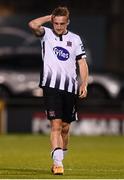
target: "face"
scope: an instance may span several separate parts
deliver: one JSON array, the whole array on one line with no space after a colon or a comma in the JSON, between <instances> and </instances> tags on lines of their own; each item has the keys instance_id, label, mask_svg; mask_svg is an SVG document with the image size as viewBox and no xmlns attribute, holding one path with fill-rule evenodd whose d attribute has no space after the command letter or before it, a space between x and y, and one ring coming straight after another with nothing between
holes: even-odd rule
<instances>
[{"instance_id":1,"label":"face","mask_svg":"<svg viewBox=\"0 0 124 180\"><path fill-rule=\"evenodd\" d=\"M56 34L60 35L65 33L67 30L68 22L68 18L65 16L57 16L53 17L52 21L54 32L55 30Z\"/></svg>"}]
</instances>

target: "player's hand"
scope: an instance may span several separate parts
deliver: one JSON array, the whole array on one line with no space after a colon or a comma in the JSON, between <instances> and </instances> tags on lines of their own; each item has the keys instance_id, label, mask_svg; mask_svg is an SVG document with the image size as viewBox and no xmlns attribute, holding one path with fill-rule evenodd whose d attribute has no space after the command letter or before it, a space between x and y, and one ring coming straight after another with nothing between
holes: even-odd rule
<instances>
[{"instance_id":1,"label":"player's hand","mask_svg":"<svg viewBox=\"0 0 124 180\"><path fill-rule=\"evenodd\" d=\"M85 86L81 85L79 91L79 98L85 98L87 95L87 86Z\"/></svg>"},{"instance_id":2,"label":"player's hand","mask_svg":"<svg viewBox=\"0 0 124 180\"><path fill-rule=\"evenodd\" d=\"M51 22L53 17L51 16L53 15L48 15L48 21Z\"/></svg>"}]
</instances>

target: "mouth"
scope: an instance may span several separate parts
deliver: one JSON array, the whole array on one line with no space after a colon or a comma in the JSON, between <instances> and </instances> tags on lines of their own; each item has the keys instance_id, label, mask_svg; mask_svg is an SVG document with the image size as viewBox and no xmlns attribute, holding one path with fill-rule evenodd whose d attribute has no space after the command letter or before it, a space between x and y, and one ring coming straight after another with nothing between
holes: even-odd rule
<instances>
[{"instance_id":1,"label":"mouth","mask_svg":"<svg viewBox=\"0 0 124 180\"><path fill-rule=\"evenodd\" d=\"M57 32L62 32L62 30L57 29Z\"/></svg>"},{"instance_id":2,"label":"mouth","mask_svg":"<svg viewBox=\"0 0 124 180\"><path fill-rule=\"evenodd\" d=\"M57 30L57 32L62 34L63 32L63 30Z\"/></svg>"}]
</instances>

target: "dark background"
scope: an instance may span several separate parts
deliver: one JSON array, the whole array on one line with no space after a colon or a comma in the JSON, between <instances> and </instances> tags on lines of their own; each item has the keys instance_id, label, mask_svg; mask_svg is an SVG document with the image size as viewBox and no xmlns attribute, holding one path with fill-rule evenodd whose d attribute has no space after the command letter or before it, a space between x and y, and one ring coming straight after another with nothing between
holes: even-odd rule
<instances>
[{"instance_id":1,"label":"dark background","mask_svg":"<svg viewBox=\"0 0 124 180\"><path fill-rule=\"evenodd\" d=\"M56 0L44 0L46 1L38 0L23 0L19 1L15 0L0 0L0 16L3 17L21 16L24 17L36 17L42 15L50 14L55 7L59 5L69 6L68 7L70 11L70 16L71 22L70 27L72 31L79 31L80 35L85 37L86 46L92 49L91 55L93 60L93 67L97 70L101 69L122 74L124 73L124 67L123 69L124 61L124 0L62 0L64 1ZM95 38L97 34L97 39ZM23 24L23 20L21 23Z\"/></svg>"},{"instance_id":2,"label":"dark background","mask_svg":"<svg viewBox=\"0 0 124 180\"><path fill-rule=\"evenodd\" d=\"M24 49L26 50L26 44L21 44L23 39L22 35L26 36L25 33L33 38L33 35L31 31L28 26L28 22L32 19L44 15L51 14L52 10L56 7L60 5L69 7L70 13L70 18L71 22L69 26L69 29L74 32L79 34L83 40L86 48L86 52L88 56L89 69L92 71L107 72L119 74L119 77L123 78L124 72L124 0L57 0L23 0L19 1L15 0L0 0L0 48L5 46L9 46L11 51L15 53L19 51L20 45L24 45ZM28 99L15 99L7 102L7 110L8 115L6 131L11 132L28 132L32 131L32 123L38 116L33 114L40 112L44 110L40 100L37 102L31 99L31 103ZM122 119L124 119L123 115L124 107L123 100L117 102L117 99L109 101L109 99L102 101L97 98L88 104L87 99L79 104L80 111L87 113L86 118L90 113L95 112L97 113L90 119L95 118L99 120L96 122L97 126L101 117L105 119L108 128L110 128L108 123L111 118L116 118L119 124L119 133L123 133L124 131L122 127L124 127ZM30 44L33 48L32 50L36 53L40 53L40 40L35 40L34 44ZM1 33L1 29L4 27L11 27L11 36L7 35L9 31ZM18 36L14 33L14 29L17 34ZM101 114L98 113L105 113L105 115ZM114 113L120 113L119 114L112 114ZM96 92L96 86L94 92Z\"/></svg>"}]
</instances>

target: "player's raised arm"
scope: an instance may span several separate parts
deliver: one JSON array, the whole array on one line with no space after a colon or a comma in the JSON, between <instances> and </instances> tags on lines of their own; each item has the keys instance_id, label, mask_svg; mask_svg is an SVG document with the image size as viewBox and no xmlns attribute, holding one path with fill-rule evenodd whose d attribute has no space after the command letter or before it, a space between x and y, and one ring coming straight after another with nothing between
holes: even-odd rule
<instances>
[{"instance_id":1,"label":"player's raised arm","mask_svg":"<svg viewBox=\"0 0 124 180\"><path fill-rule=\"evenodd\" d=\"M41 17L31 20L28 24L31 29L35 34L37 36L42 36L44 33L44 27L42 25L48 22L51 22L51 15L49 15Z\"/></svg>"}]
</instances>

